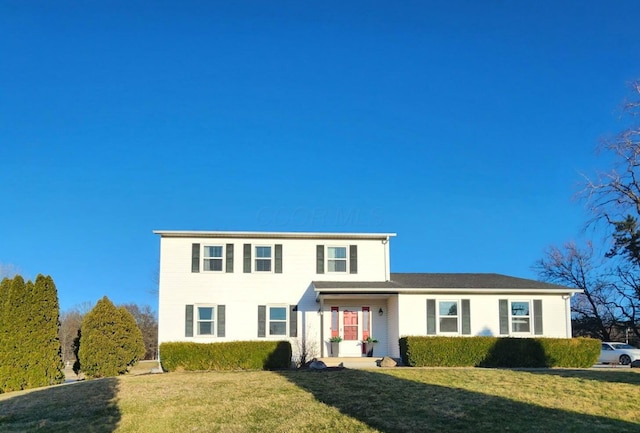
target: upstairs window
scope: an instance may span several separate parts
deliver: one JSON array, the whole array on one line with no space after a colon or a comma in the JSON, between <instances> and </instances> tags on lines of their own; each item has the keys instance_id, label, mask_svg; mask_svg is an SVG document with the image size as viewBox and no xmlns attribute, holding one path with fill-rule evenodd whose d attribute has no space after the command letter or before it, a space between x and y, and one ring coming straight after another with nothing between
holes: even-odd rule
<instances>
[{"instance_id":1,"label":"upstairs window","mask_svg":"<svg viewBox=\"0 0 640 433\"><path fill-rule=\"evenodd\" d=\"M203 271L214 271L221 272L223 269L223 246L204 246L203 263Z\"/></svg>"},{"instance_id":2,"label":"upstairs window","mask_svg":"<svg viewBox=\"0 0 640 433\"><path fill-rule=\"evenodd\" d=\"M347 272L347 247L327 247L327 264L328 272Z\"/></svg>"},{"instance_id":3,"label":"upstairs window","mask_svg":"<svg viewBox=\"0 0 640 433\"><path fill-rule=\"evenodd\" d=\"M260 272L271 272L272 268L272 246L255 246L255 271Z\"/></svg>"}]
</instances>

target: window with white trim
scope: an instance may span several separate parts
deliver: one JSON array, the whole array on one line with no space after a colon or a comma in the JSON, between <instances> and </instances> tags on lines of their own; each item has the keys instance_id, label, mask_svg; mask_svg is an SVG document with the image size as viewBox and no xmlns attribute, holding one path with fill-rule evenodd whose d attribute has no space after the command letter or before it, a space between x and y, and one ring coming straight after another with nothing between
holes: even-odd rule
<instances>
[{"instance_id":1,"label":"window with white trim","mask_svg":"<svg viewBox=\"0 0 640 433\"><path fill-rule=\"evenodd\" d=\"M211 336L215 336L215 306L211 305L205 306L197 306L196 331L197 335Z\"/></svg>"},{"instance_id":2,"label":"window with white trim","mask_svg":"<svg viewBox=\"0 0 640 433\"><path fill-rule=\"evenodd\" d=\"M336 247L329 246L327 249L327 272L347 272L347 247Z\"/></svg>"},{"instance_id":3,"label":"window with white trim","mask_svg":"<svg viewBox=\"0 0 640 433\"><path fill-rule=\"evenodd\" d=\"M439 333L458 333L458 321L459 317L458 308L458 301L439 301L438 313L439 319Z\"/></svg>"},{"instance_id":4,"label":"window with white trim","mask_svg":"<svg viewBox=\"0 0 640 433\"><path fill-rule=\"evenodd\" d=\"M268 336L287 336L288 312L288 306L268 306Z\"/></svg>"},{"instance_id":5,"label":"window with white trim","mask_svg":"<svg viewBox=\"0 0 640 433\"><path fill-rule=\"evenodd\" d=\"M255 272L272 272L272 246L255 246Z\"/></svg>"},{"instance_id":6,"label":"window with white trim","mask_svg":"<svg viewBox=\"0 0 640 433\"><path fill-rule=\"evenodd\" d=\"M219 272L223 271L223 252L224 248L220 245L212 245L214 246L205 245L203 248L203 271L212 271Z\"/></svg>"},{"instance_id":7,"label":"window with white trim","mask_svg":"<svg viewBox=\"0 0 640 433\"><path fill-rule=\"evenodd\" d=\"M510 301L510 313L511 329L513 333L531 333L531 328L530 324L531 322L531 316L530 301Z\"/></svg>"}]
</instances>

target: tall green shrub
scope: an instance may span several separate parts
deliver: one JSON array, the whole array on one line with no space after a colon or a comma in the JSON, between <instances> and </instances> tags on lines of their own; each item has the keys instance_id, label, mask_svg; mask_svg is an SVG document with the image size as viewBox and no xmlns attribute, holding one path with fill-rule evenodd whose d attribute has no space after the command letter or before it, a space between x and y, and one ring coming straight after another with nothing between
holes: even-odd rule
<instances>
[{"instance_id":1,"label":"tall green shrub","mask_svg":"<svg viewBox=\"0 0 640 433\"><path fill-rule=\"evenodd\" d=\"M114 376L125 373L129 367L135 364L144 354L144 345L141 333L130 313L123 308L117 308L105 295L84 318L82 323L78 354L80 369L89 378L97 377Z\"/></svg>"},{"instance_id":2,"label":"tall green shrub","mask_svg":"<svg viewBox=\"0 0 640 433\"><path fill-rule=\"evenodd\" d=\"M0 282L0 393L4 392L5 386L5 379L8 373L8 344L9 340L8 313L7 304L8 306L9 293L11 288L12 280L8 278L3 278Z\"/></svg>"},{"instance_id":3,"label":"tall green shrub","mask_svg":"<svg viewBox=\"0 0 640 433\"><path fill-rule=\"evenodd\" d=\"M0 357L1 362L0 369L0 388L4 392L26 389L26 371L28 363L27 359L29 348L23 344L27 339L28 327L27 327L29 311L30 293L24 280L21 276L15 276L10 282L6 296L5 307L3 313L3 326L0 352L3 353Z\"/></svg>"},{"instance_id":4,"label":"tall green shrub","mask_svg":"<svg viewBox=\"0 0 640 433\"><path fill-rule=\"evenodd\" d=\"M55 285L51 277L38 275L35 285L32 281L26 281L18 275L11 279L4 279L0 284L0 389L4 392L49 385L64 382L64 374L60 344L58 339L59 313L58 299Z\"/></svg>"},{"instance_id":5,"label":"tall green shrub","mask_svg":"<svg viewBox=\"0 0 640 433\"><path fill-rule=\"evenodd\" d=\"M31 299L31 313L29 317L29 331L24 346L29 348L28 365L26 373L27 388L45 386L64 382L64 367L60 342L58 333L59 327L59 306L56 285L50 276L37 275L35 284L29 286L32 290L30 295Z\"/></svg>"}]
</instances>

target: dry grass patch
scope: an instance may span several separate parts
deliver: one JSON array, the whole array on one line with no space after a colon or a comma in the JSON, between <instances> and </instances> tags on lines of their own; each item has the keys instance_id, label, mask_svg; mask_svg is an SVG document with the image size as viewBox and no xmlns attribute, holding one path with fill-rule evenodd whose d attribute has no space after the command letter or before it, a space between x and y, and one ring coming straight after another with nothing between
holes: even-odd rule
<instances>
[{"instance_id":1,"label":"dry grass patch","mask_svg":"<svg viewBox=\"0 0 640 433\"><path fill-rule=\"evenodd\" d=\"M595 371L547 370L518 371L481 369L425 369L399 368L386 370L350 370L319 372L301 371L269 372L175 373L156 375L131 375L114 379L104 379L43 389L0 395L0 432L40 431L45 432L300 432L436 432L475 431L484 432L525 431L529 432L640 431L640 374L634 371Z\"/></svg>"}]
</instances>

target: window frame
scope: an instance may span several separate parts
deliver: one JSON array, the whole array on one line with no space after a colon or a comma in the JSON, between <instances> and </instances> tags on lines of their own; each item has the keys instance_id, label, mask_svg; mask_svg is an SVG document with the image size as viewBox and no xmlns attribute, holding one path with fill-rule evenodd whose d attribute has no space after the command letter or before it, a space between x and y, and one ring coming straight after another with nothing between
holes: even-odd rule
<instances>
[{"instance_id":1,"label":"window frame","mask_svg":"<svg viewBox=\"0 0 640 433\"><path fill-rule=\"evenodd\" d=\"M204 272L225 273L225 266L226 254L225 245L213 244L203 244L202 249L202 271ZM221 265L219 270L213 269L208 269L206 265L208 260L220 260ZM220 248L220 256L209 256L205 254L207 252L207 248L213 248L215 247Z\"/></svg>"},{"instance_id":2,"label":"window frame","mask_svg":"<svg viewBox=\"0 0 640 433\"><path fill-rule=\"evenodd\" d=\"M289 305L285 304L266 304L265 330L265 338L288 338L289 332L289 320L290 318ZM285 313L285 319L271 319L271 308L280 308L284 309ZM278 323L284 323L284 334L276 334L271 332L271 322Z\"/></svg>"},{"instance_id":3,"label":"window frame","mask_svg":"<svg viewBox=\"0 0 640 433\"><path fill-rule=\"evenodd\" d=\"M436 299L437 306L436 313L437 335L461 335L461 299ZM440 304L446 302L455 303L456 307L456 315L441 315L440 310ZM444 319L451 319L455 318L456 327L456 331L442 331L441 320Z\"/></svg>"},{"instance_id":4,"label":"window frame","mask_svg":"<svg viewBox=\"0 0 640 433\"><path fill-rule=\"evenodd\" d=\"M533 326L533 300L529 299L508 299L508 303L509 325L510 334L519 335L530 335L534 333ZM513 315L513 303L527 303L528 307L528 313L526 316L522 315ZM522 319L526 319L528 323L528 331L516 331L514 325L514 318Z\"/></svg>"},{"instance_id":5,"label":"window frame","mask_svg":"<svg viewBox=\"0 0 640 433\"><path fill-rule=\"evenodd\" d=\"M254 272L263 273L274 273L274 267L275 261L274 254L275 246L273 245L256 244L258 245L253 245L253 268ZM270 253L269 257L258 257L258 248L269 248ZM269 270L262 270L258 269L258 261L269 261Z\"/></svg>"},{"instance_id":6,"label":"window frame","mask_svg":"<svg viewBox=\"0 0 640 433\"><path fill-rule=\"evenodd\" d=\"M217 337L217 318L218 310L217 312L218 304L194 304L194 333L193 337L207 337L205 338ZM211 319L205 320L200 319L200 308L211 308ZM208 323L211 322L211 333L207 334L202 334L200 331L200 323Z\"/></svg>"},{"instance_id":7,"label":"window frame","mask_svg":"<svg viewBox=\"0 0 640 433\"><path fill-rule=\"evenodd\" d=\"M349 246L341 245L326 245L326 269L328 273L340 274L349 273ZM329 252L332 249L344 249L344 258L331 258ZM345 270L331 270L329 263L332 262L336 262L340 261L344 263Z\"/></svg>"}]
</instances>

